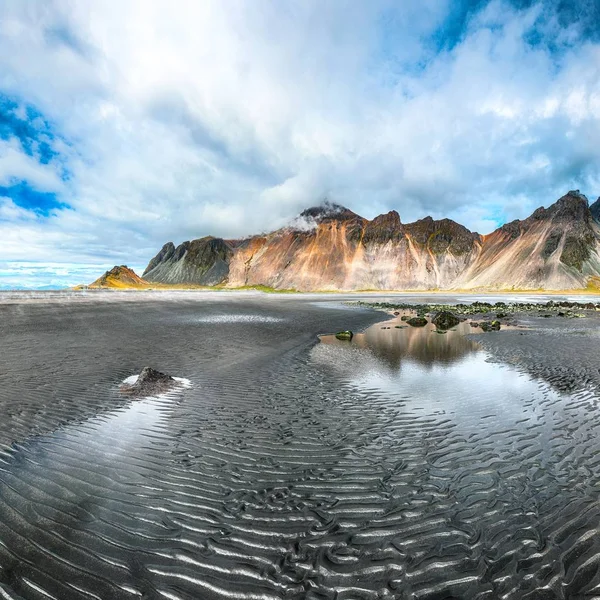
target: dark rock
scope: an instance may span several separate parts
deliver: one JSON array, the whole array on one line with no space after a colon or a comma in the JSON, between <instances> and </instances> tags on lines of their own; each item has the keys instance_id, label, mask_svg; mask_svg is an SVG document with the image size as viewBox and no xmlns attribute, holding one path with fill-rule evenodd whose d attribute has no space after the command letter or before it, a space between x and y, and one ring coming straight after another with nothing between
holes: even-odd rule
<instances>
[{"instance_id":1,"label":"dark rock","mask_svg":"<svg viewBox=\"0 0 600 600\"><path fill-rule=\"evenodd\" d=\"M436 314L432 321L437 328L441 330L447 330L458 325L460 323L460 319L455 315L448 311L441 311Z\"/></svg>"},{"instance_id":2,"label":"dark rock","mask_svg":"<svg viewBox=\"0 0 600 600\"><path fill-rule=\"evenodd\" d=\"M144 367L134 384L122 384L121 391L125 394L135 397L141 397L152 396L164 393L173 388L176 384L176 380L172 377L149 367Z\"/></svg>"},{"instance_id":3,"label":"dark rock","mask_svg":"<svg viewBox=\"0 0 600 600\"><path fill-rule=\"evenodd\" d=\"M353 332L349 330L344 330L346 331L341 331L335 334L335 336L338 340L347 341L351 341L353 337Z\"/></svg>"},{"instance_id":4,"label":"dark rock","mask_svg":"<svg viewBox=\"0 0 600 600\"><path fill-rule=\"evenodd\" d=\"M401 314L397 311L396 310L393 314L395 315L393 316L398 316Z\"/></svg>"},{"instance_id":5,"label":"dark rock","mask_svg":"<svg viewBox=\"0 0 600 600\"><path fill-rule=\"evenodd\" d=\"M428 322L426 318L422 317L412 317L406 321L408 324L414 327L422 327L428 324Z\"/></svg>"},{"instance_id":6,"label":"dark rock","mask_svg":"<svg viewBox=\"0 0 600 600\"><path fill-rule=\"evenodd\" d=\"M481 329L485 332L493 331L497 331L500 330L501 326L500 322L496 320L494 320L490 322L482 322L480 325Z\"/></svg>"},{"instance_id":7,"label":"dark rock","mask_svg":"<svg viewBox=\"0 0 600 600\"><path fill-rule=\"evenodd\" d=\"M591 232L586 235L567 235L563 250L560 259L566 265L572 267L581 272L583 263L590 258L595 239Z\"/></svg>"},{"instance_id":8,"label":"dark rock","mask_svg":"<svg viewBox=\"0 0 600 600\"><path fill-rule=\"evenodd\" d=\"M470 231L465 227L449 219L433 220L430 216L412 223L404 226L405 230L410 234L415 242L421 246L431 251L434 255L438 255L448 252L456 256L466 254L472 251L476 243L481 242L481 235Z\"/></svg>"},{"instance_id":9,"label":"dark rock","mask_svg":"<svg viewBox=\"0 0 600 600\"><path fill-rule=\"evenodd\" d=\"M542 257L545 259L549 258L557 249L560 243L563 233L561 229L556 229L551 231L547 238L542 251Z\"/></svg>"},{"instance_id":10,"label":"dark rock","mask_svg":"<svg viewBox=\"0 0 600 600\"><path fill-rule=\"evenodd\" d=\"M474 328L479 327L479 323L477 322L470 322L470 326Z\"/></svg>"},{"instance_id":11,"label":"dark rock","mask_svg":"<svg viewBox=\"0 0 600 600\"><path fill-rule=\"evenodd\" d=\"M396 211L391 211L384 215L380 215L371 221L366 223L363 233L362 240L363 244L373 243L385 243L391 240L397 241L405 237L404 226L401 223L399 215Z\"/></svg>"}]
</instances>

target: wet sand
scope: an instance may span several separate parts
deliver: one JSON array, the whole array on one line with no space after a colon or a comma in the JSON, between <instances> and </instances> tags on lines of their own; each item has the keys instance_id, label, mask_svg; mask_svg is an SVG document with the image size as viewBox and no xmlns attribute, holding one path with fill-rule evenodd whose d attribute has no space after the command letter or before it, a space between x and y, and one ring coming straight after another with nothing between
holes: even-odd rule
<instances>
[{"instance_id":1,"label":"wet sand","mask_svg":"<svg viewBox=\"0 0 600 600\"><path fill-rule=\"evenodd\" d=\"M453 331L440 335L425 329L383 329L386 313L341 305L342 297L244 294L184 294L173 297L88 297L83 301L0 301L0 407L0 596L27 599L213 598L374 599L519 599L600 598L600 515L599 312L583 319L517 317L528 329L481 334ZM130 401L119 393L119 384L146 365L189 380L190 386L161 397ZM351 342L319 343L317 335L347 329L366 332Z\"/></svg>"}]
</instances>

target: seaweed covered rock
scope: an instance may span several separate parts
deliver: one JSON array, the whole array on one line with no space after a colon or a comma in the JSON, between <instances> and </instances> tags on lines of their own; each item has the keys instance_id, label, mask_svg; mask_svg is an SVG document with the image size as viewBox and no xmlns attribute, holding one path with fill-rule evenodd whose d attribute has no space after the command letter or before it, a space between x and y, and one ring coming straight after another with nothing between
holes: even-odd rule
<instances>
[{"instance_id":1,"label":"seaweed covered rock","mask_svg":"<svg viewBox=\"0 0 600 600\"><path fill-rule=\"evenodd\" d=\"M492 331L496 331L500 330L501 326L501 324L498 320L494 320L490 322L482 322L480 325L481 329L485 332Z\"/></svg>"},{"instance_id":2,"label":"seaweed covered rock","mask_svg":"<svg viewBox=\"0 0 600 600\"><path fill-rule=\"evenodd\" d=\"M335 335L336 339L344 341L351 341L353 337L353 332L349 330L344 330L346 331L341 331L336 333Z\"/></svg>"},{"instance_id":3,"label":"seaweed covered rock","mask_svg":"<svg viewBox=\"0 0 600 600\"><path fill-rule=\"evenodd\" d=\"M135 397L142 397L153 396L164 393L172 389L177 383L174 378L149 367L144 367L134 383L126 383L121 386L122 393Z\"/></svg>"},{"instance_id":4,"label":"seaweed covered rock","mask_svg":"<svg viewBox=\"0 0 600 600\"><path fill-rule=\"evenodd\" d=\"M406 323L414 327L421 327L426 326L428 322L426 318L417 316L418 317L413 317L407 320Z\"/></svg>"},{"instance_id":5,"label":"seaweed covered rock","mask_svg":"<svg viewBox=\"0 0 600 600\"><path fill-rule=\"evenodd\" d=\"M435 316L432 321L435 326L439 329L444 331L456 326L460 323L460 319L455 315L451 312L447 311L439 311Z\"/></svg>"}]
</instances>

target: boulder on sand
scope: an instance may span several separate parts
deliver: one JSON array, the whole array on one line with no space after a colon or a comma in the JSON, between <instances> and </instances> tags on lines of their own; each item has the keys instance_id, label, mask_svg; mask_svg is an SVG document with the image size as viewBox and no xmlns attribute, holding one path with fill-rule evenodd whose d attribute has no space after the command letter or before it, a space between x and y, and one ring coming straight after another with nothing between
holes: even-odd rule
<instances>
[{"instance_id":1,"label":"boulder on sand","mask_svg":"<svg viewBox=\"0 0 600 600\"><path fill-rule=\"evenodd\" d=\"M409 319L407 319L406 323L414 327L421 327L426 326L428 322L426 318L422 317L413 317Z\"/></svg>"},{"instance_id":2,"label":"boulder on sand","mask_svg":"<svg viewBox=\"0 0 600 600\"><path fill-rule=\"evenodd\" d=\"M353 337L353 332L349 330L344 330L346 331L341 331L335 334L336 339L344 341L351 341Z\"/></svg>"},{"instance_id":3,"label":"boulder on sand","mask_svg":"<svg viewBox=\"0 0 600 600\"><path fill-rule=\"evenodd\" d=\"M439 311L432 320L433 324L439 329L444 331L456 326L460 323L460 319L455 315L451 312L447 311Z\"/></svg>"},{"instance_id":4,"label":"boulder on sand","mask_svg":"<svg viewBox=\"0 0 600 600\"><path fill-rule=\"evenodd\" d=\"M482 322L480 325L481 329L485 332L492 331L496 331L500 330L501 326L501 324L498 320L494 320L490 322Z\"/></svg>"},{"instance_id":5,"label":"boulder on sand","mask_svg":"<svg viewBox=\"0 0 600 600\"><path fill-rule=\"evenodd\" d=\"M174 378L149 367L144 367L135 382L131 384L124 383L121 387L122 393L135 397L140 397L153 396L167 392L175 386L177 382Z\"/></svg>"}]
</instances>

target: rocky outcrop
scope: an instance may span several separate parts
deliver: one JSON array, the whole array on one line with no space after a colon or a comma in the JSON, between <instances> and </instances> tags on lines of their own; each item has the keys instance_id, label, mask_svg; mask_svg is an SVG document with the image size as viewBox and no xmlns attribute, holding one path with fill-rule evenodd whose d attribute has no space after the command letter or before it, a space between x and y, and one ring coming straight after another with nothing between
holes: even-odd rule
<instances>
[{"instance_id":1,"label":"rocky outcrop","mask_svg":"<svg viewBox=\"0 0 600 600\"><path fill-rule=\"evenodd\" d=\"M495 331L499 331L501 329L501 325L500 321L496 320L494 320L490 322L485 321L479 324L483 332Z\"/></svg>"},{"instance_id":2,"label":"rocky outcrop","mask_svg":"<svg viewBox=\"0 0 600 600\"><path fill-rule=\"evenodd\" d=\"M124 265L113 267L111 270L107 271L99 278L87 287L94 288L117 288L148 287L148 282L141 278L131 269Z\"/></svg>"},{"instance_id":3,"label":"rocky outcrop","mask_svg":"<svg viewBox=\"0 0 600 600\"><path fill-rule=\"evenodd\" d=\"M460 323L460 319L455 315L451 312L447 311L441 311L436 314L432 320L432 322L436 327L438 329L443 330L447 330L458 325Z\"/></svg>"},{"instance_id":4,"label":"rocky outcrop","mask_svg":"<svg viewBox=\"0 0 600 600\"><path fill-rule=\"evenodd\" d=\"M328 203L305 210L288 226L273 232L240 240L226 240L209 237L184 243L176 247L171 243L166 244L150 262L144 274L145 279L162 283L216 285L232 287L264 285L278 289L317 290L536 289L564 289L585 288L588 282L600 276L600 224L597 220L600 213L600 200L589 207L586 197L572 190L548 208L539 208L527 219L506 224L489 235L482 236L449 219L435 220L429 217L404 225L398 213L391 211L370 221L339 205Z\"/></svg>"},{"instance_id":5,"label":"rocky outcrop","mask_svg":"<svg viewBox=\"0 0 600 600\"><path fill-rule=\"evenodd\" d=\"M139 375L132 383L124 383L121 387L121 392L129 396L138 398L159 395L171 390L177 385L177 381L172 377L149 367L144 367Z\"/></svg>"},{"instance_id":6,"label":"rocky outcrop","mask_svg":"<svg viewBox=\"0 0 600 600\"><path fill-rule=\"evenodd\" d=\"M404 238L406 233L404 227L401 223L399 214L395 211L391 211L386 214L378 216L371 221L366 222L362 230L361 240L363 244L377 243L382 244L389 242L399 242Z\"/></svg>"},{"instance_id":7,"label":"rocky outcrop","mask_svg":"<svg viewBox=\"0 0 600 600\"><path fill-rule=\"evenodd\" d=\"M423 327L427 325L428 323L427 319L423 317L416 316L408 319L406 321L407 324L413 327Z\"/></svg>"}]
</instances>

